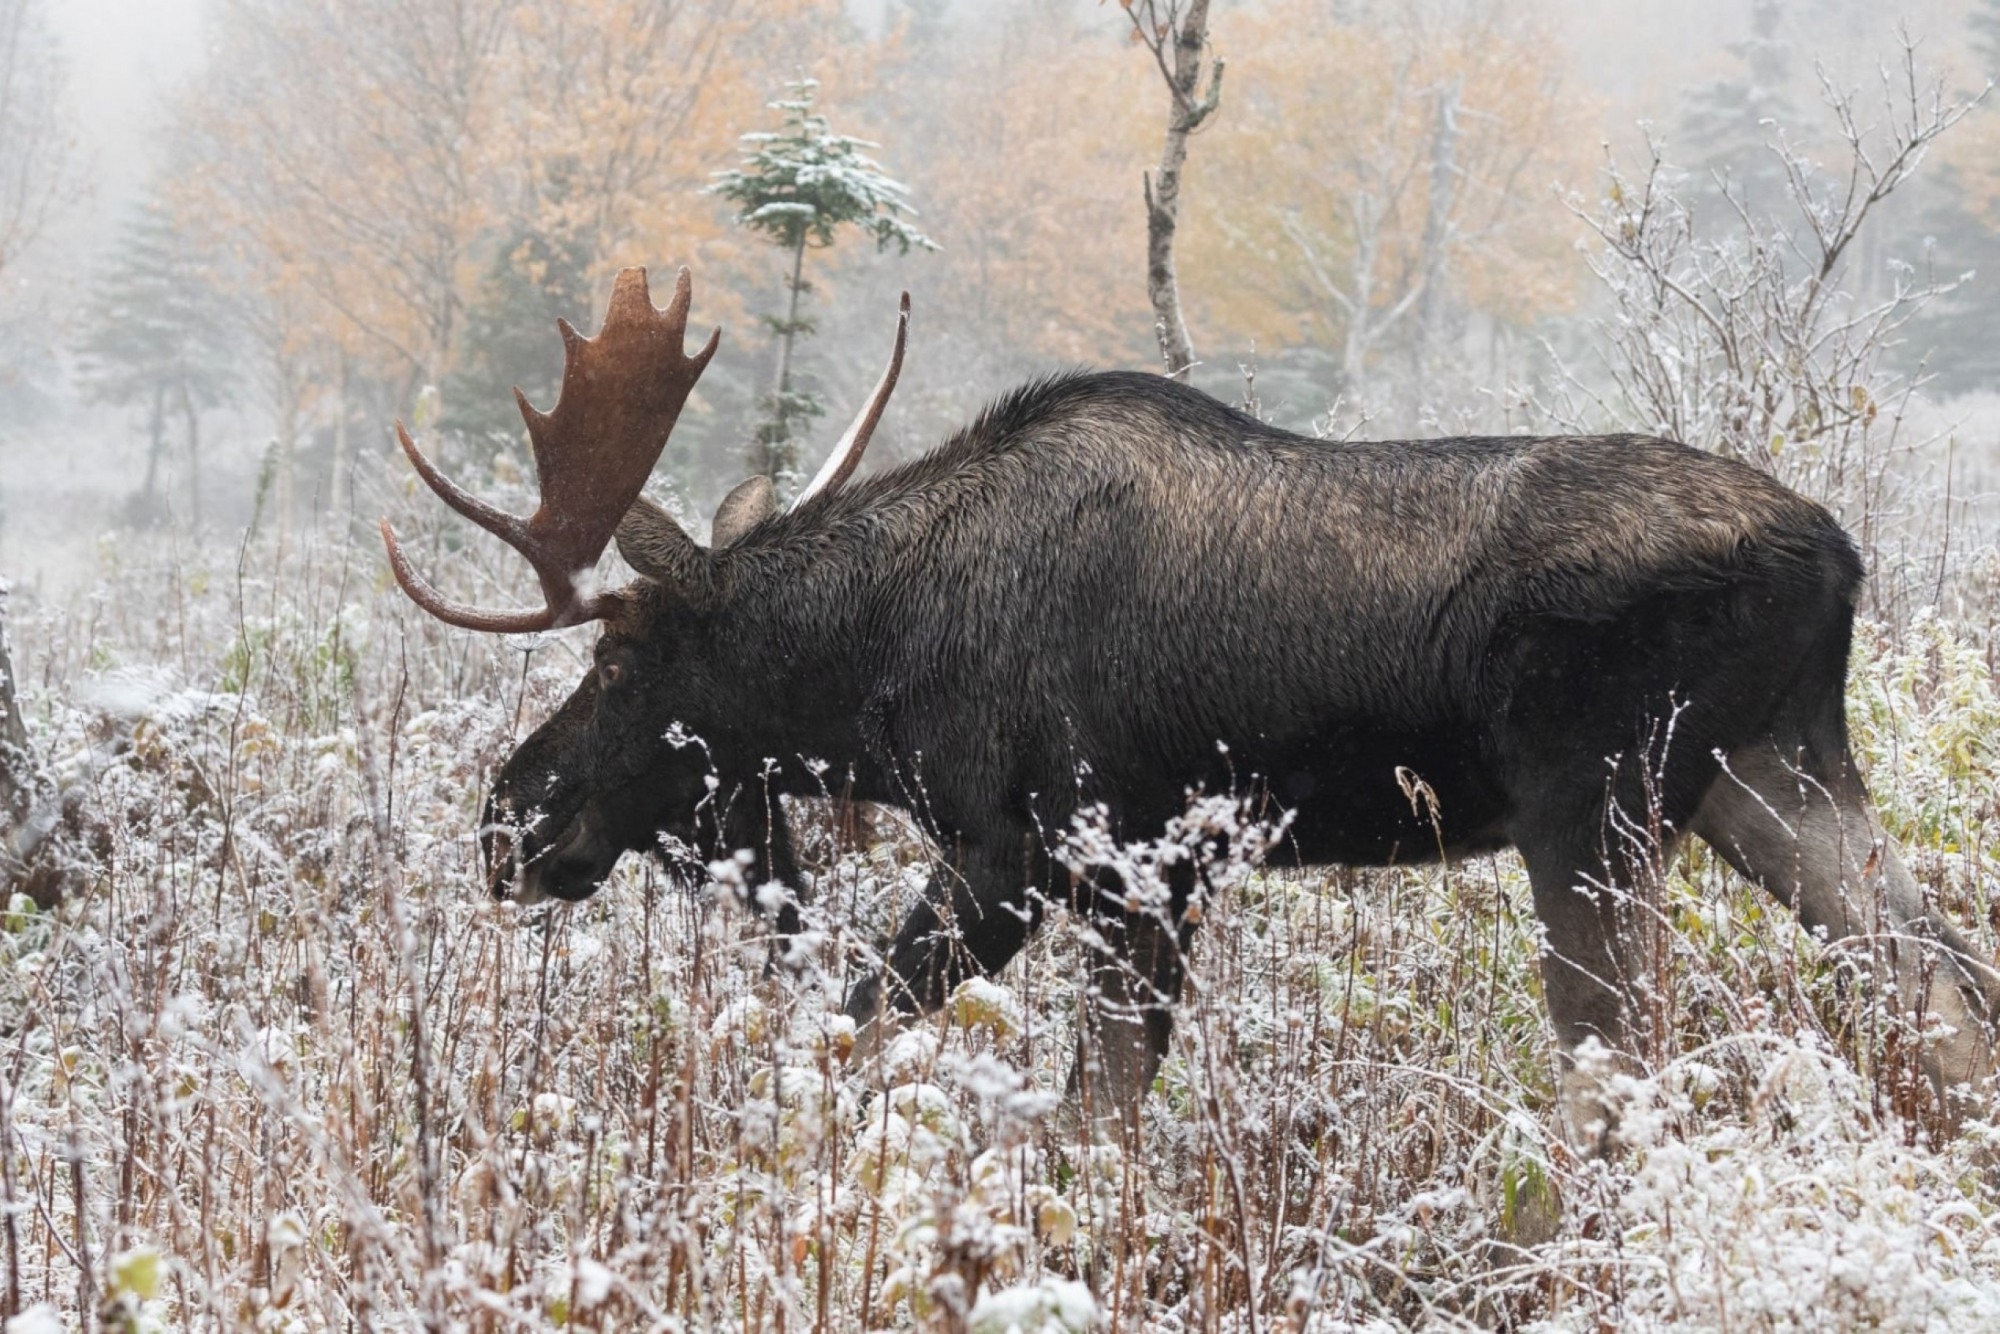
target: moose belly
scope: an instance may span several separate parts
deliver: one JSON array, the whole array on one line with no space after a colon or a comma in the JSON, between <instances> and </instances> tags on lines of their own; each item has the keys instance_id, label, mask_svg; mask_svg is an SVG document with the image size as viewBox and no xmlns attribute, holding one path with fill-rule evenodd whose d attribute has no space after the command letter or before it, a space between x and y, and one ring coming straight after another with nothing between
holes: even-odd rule
<instances>
[{"instance_id":1,"label":"moose belly","mask_svg":"<svg viewBox=\"0 0 2000 1334\"><path fill-rule=\"evenodd\" d=\"M1469 743L1474 729L1392 730L1351 723L1335 723L1292 738L1246 737L1206 750L1205 756L1157 757L1149 779L1136 779L1127 789L1127 811L1140 822L1164 821L1184 806L1186 790L1199 783L1206 792L1241 792L1269 814L1292 812L1291 834L1273 858L1305 864L1381 865L1422 862L1495 850L1507 844L1501 828L1508 810L1504 795Z\"/></svg>"}]
</instances>

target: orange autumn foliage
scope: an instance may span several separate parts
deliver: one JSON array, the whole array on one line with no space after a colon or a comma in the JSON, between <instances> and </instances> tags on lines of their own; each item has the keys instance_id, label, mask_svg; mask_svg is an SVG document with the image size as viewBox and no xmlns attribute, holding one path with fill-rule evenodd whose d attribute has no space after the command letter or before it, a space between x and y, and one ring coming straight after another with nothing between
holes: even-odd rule
<instances>
[{"instance_id":1,"label":"orange autumn foliage","mask_svg":"<svg viewBox=\"0 0 2000 1334\"><path fill-rule=\"evenodd\" d=\"M1222 113L1193 146L1182 273L1200 338L1316 345L1335 353L1349 382L1364 374L1428 298L1501 325L1522 326L1568 308L1576 298L1576 265L1555 186L1587 174L1594 140L1576 128L1592 123L1558 81L1560 56L1548 35L1512 4L1359 4L1340 17L1312 0L1271 0L1217 11L1214 42L1230 66Z\"/></svg>"},{"instance_id":2,"label":"orange autumn foliage","mask_svg":"<svg viewBox=\"0 0 2000 1334\"><path fill-rule=\"evenodd\" d=\"M216 18L216 72L185 110L191 159L180 189L209 229L233 242L246 279L303 339L328 344L365 374L396 387L403 402L453 368L469 303L496 247L523 233L563 236L583 247L598 278L629 262L664 266L712 255L726 268L734 242L725 214L700 191L781 79L824 44L840 14L835 0L772 0L751 9L725 1L667 6L640 0L300 0L223 0Z\"/></svg>"},{"instance_id":3,"label":"orange autumn foliage","mask_svg":"<svg viewBox=\"0 0 2000 1334\"><path fill-rule=\"evenodd\" d=\"M1145 289L1145 232L1140 179L1154 155L1165 93L1151 64L1130 46L1123 30L1089 11L1078 16L1040 6L969 14L944 52L911 40L895 81L908 108L895 125L897 154L922 216L921 224L943 249L925 260L921 280L933 304L951 312L951 322L1005 348L1018 366L1074 363L1152 365L1156 358Z\"/></svg>"}]
</instances>

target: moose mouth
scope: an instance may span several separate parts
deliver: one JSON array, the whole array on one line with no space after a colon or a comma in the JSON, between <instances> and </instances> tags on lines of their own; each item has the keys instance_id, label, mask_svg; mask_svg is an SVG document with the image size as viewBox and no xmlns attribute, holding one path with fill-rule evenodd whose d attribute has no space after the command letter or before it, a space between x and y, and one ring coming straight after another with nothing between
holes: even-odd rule
<instances>
[{"instance_id":1,"label":"moose mouth","mask_svg":"<svg viewBox=\"0 0 2000 1334\"><path fill-rule=\"evenodd\" d=\"M623 849L616 840L608 837L589 806L583 807L551 838L536 830L520 831L503 825L489 826L488 871L489 889L495 898L511 900L525 906L551 900L578 902L591 896L609 875Z\"/></svg>"}]
</instances>

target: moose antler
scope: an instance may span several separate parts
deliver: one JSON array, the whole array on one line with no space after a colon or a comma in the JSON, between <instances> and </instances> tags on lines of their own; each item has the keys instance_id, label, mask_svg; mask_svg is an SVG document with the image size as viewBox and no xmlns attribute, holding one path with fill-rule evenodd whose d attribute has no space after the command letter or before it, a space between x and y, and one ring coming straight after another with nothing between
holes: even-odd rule
<instances>
[{"instance_id":1,"label":"moose antler","mask_svg":"<svg viewBox=\"0 0 2000 1334\"><path fill-rule=\"evenodd\" d=\"M484 611L453 602L437 592L409 564L386 517L380 525L395 577L412 600L442 621L468 629L523 633L577 624L603 616L606 603L585 585L620 521L637 499L691 390L719 344L719 329L692 358L684 352L692 283L687 268L680 269L674 295L664 312L651 304L645 269L634 267L618 273L603 326L595 338L582 338L567 321L557 321L566 352L558 405L546 415L533 408L518 388L514 392L531 438L542 503L525 521L472 496L438 472L397 421L397 437L417 472L451 508L517 549L534 566L546 603L540 611Z\"/></svg>"},{"instance_id":2,"label":"moose antler","mask_svg":"<svg viewBox=\"0 0 2000 1334\"><path fill-rule=\"evenodd\" d=\"M905 291L900 296L898 321L890 360L880 380L854 421L808 485L793 501L790 508L796 510L815 495L838 490L858 465L899 377L905 350L911 307L909 292Z\"/></svg>"}]
</instances>

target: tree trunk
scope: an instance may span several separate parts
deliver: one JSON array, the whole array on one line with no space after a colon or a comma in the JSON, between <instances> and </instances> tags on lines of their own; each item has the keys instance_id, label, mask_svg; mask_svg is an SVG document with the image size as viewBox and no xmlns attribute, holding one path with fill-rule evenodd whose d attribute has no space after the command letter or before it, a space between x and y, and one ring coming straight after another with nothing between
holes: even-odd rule
<instances>
[{"instance_id":1,"label":"tree trunk","mask_svg":"<svg viewBox=\"0 0 2000 1334\"><path fill-rule=\"evenodd\" d=\"M296 480L299 395L293 370L281 353L277 379L278 401L276 428L272 443L274 456L271 460L273 527L283 545L296 518Z\"/></svg>"},{"instance_id":2,"label":"tree trunk","mask_svg":"<svg viewBox=\"0 0 2000 1334\"><path fill-rule=\"evenodd\" d=\"M0 870L4 870L9 857L9 834L16 823L25 815L32 786L25 727L19 711L8 635L6 607L7 583L0 578Z\"/></svg>"},{"instance_id":3,"label":"tree trunk","mask_svg":"<svg viewBox=\"0 0 2000 1334\"><path fill-rule=\"evenodd\" d=\"M199 414L187 385L183 383L180 388L179 398L186 428L186 438L189 462L189 486L191 531L198 532L201 525L200 447L198 421Z\"/></svg>"},{"instance_id":4,"label":"tree trunk","mask_svg":"<svg viewBox=\"0 0 2000 1334\"><path fill-rule=\"evenodd\" d=\"M752 473L763 473L782 486L784 473L795 469L797 452L793 438L789 406L794 343L799 327L799 310L804 289L802 273L808 238L802 233L795 248L793 268L788 283L788 312L780 332L779 353L768 438L760 441L752 462Z\"/></svg>"},{"instance_id":5,"label":"tree trunk","mask_svg":"<svg viewBox=\"0 0 2000 1334\"><path fill-rule=\"evenodd\" d=\"M137 506L139 520L149 527L156 519L158 471L165 445L165 386L155 386L149 424L149 446L146 471Z\"/></svg>"},{"instance_id":6,"label":"tree trunk","mask_svg":"<svg viewBox=\"0 0 2000 1334\"><path fill-rule=\"evenodd\" d=\"M1375 264L1380 238L1379 215L1371 195L1364 190L1353 197L1350 210L1354 223L1354 247L1351 262L1351 280L1346 311L1347 317L1343 340L1340 389L1343 394L1359 396L1366 378L1367 358L1375 338L1373 297Z\"/></svg>"},{"instance_id":7,"label":"tree trunk","mask_svg":"<svg viewBox=\"0 0 2000 1334\"><path fill-rule=\"evenodd\" d=\"M351 469L349 427L349 405L352 364L347 354L343 351L340 355L334 409L335 413L332 456L329 485L329 507L337 523L344 526L351 517L351 506L347 504Z\"/></svg>"},{"instance_id":8,"label":"tree trunk","mask_svg":"<svg viewBox=\"0 0 2000 1334\"><path fill-rule=\"evenodd\" d=\"M1421 261L1423 267L1414 334L1411 341L1413 383L1421 383L1438 339L1438 326L1442 318L1445 271L1449 254L1453 212L1457 197L1459 169L1455 158L1459 135L1457 116L1462 86L1455 80L1437 94Z\"/></svg>"},{"instance_id":9,"label":"tree trunk","mask_svg":"<svg viewBox=\"0 0 2000 1334\"><path fill-rule=\"evenodd\" d=\"M1194 364L1194 355L1178 292L1174 252L1182 174L1187 155L1189 137L1217 108L1223 65L1219 60L1214 64L1206 94L1197 100L1208 18L1209 0L1192 0L1173 35L1173 65L1166 73L1171 96L1167 128L1157 175L1143 181L1148 223L1148 258L1147 283L1167 376L1184 380ZM1134 9L1134 23L1150 22L1150 5L1145 19Z\"/></svg>"}]
</instances>

